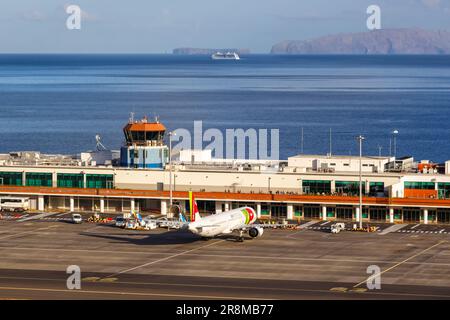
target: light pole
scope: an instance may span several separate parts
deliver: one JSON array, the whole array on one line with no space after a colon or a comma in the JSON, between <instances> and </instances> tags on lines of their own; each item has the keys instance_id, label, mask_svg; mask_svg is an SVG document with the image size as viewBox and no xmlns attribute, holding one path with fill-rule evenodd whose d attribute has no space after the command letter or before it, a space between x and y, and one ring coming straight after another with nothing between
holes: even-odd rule
<instances>
[{"instance_id":1,"label":"light pole","mask_svg":"<svg viewBox=\"0 0 450 320\"><path fill-rule=\"evenodd\" d=\"M394 130L392 133L393 137L394 149L394 158L396 158L396 137L399 132L398 130Z\"/></svg>"},{"instance_id":2,"label":"light pole","mask_svg":"<svg viewBox=\"0 0 450 320\"><path fill-rule=\"evenodd\" d=\"M169 191L170 197L169 204L171 208L173 201L173 197L172 192L173 194L172 187L172 136L177 134L172 131L168 133L169 137L169 169L170 167L169 176Z\"/></svg>"},{"instance_id":3,"label":"light pole","mask_svg":"<svg viewBox=\"0 0 450 320\"><path fill-rule=\"evenodd\" d=\"M362 228L362 143L365 138L361 135L357 137L357 139L359 142L359 217L358 215L359 222L359 226L361 230Z\"/></svg>"}]
</instances>

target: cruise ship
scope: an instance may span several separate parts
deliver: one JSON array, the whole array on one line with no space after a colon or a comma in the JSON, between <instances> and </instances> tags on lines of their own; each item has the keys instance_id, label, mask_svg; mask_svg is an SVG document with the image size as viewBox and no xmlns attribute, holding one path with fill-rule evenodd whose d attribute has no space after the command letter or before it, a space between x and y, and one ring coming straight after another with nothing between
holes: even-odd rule
<instances>
[{"instance_id":1,"label":"cruise ship","mask_svg":"<svg viewBox=\"0 0 450 320\"><path fill-rule=\"evenodd\" d=\"M215 52L217 53L212 54L211 58L214 60L240 60L240 59L239 55L235 52L228 52L224 53L220 52Z\"/></svg>"}]
</instances>

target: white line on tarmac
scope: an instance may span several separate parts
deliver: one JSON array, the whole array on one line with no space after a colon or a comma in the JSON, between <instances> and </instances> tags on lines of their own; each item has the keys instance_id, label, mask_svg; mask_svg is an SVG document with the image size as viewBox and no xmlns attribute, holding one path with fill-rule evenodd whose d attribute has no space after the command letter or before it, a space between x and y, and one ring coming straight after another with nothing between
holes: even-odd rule
<instances>
[{"instance_id":1,"label":"white line on tarmac","mask_svg":"<svg viewBox=\"0 0 450 320\"><path fill-rule=\"evenodd\" d=\"M319 225L322 226L323 226L331 222L332 221L327 221L325 222Z\"/></svg>"},{"instance_id":2,"label":"white line on tarmac","mask_svg":"<svg viewBox=\"0 0 450 320\"><path fill-rule=\"evenodd\" d=\"M417 227L421 225L419 224L417 224L412 227L411 228L411 229L415 229Z\"/></svg>"},{"instance_id":3,"label":"white line on tarmac","mask_svg":"<svg viewBox=\"0 0 450 320\"><path fill-rule=\"evenodd\" d=\"M158 260L149 262L138 266L121 271L110 275L105 278L107 278L112 277L138 269L144 267L148 266L164 261L174 258L181 255L211 246L226 241L224 240L219 240L204 246L198 247L172 255Z\"/></svg>"},{"instance_id":4,"label":"white line on tarmac","mask_svg":"<svg viewBox=\"0 0 450 320\"><path fill-rule=\"evenodd\" d=\"M369 277L365 280L353 286L355 288L361 285L361 284L368 283L368 281L372 280L373 278L381 276L381 274L385 273L405 263L410 260L415 258L432 249L448 241L441 241L421 251L406 259L379 273L373 275Z\"/></svg>"},{"instance_id":5,"label":"white line on tarmac","mask_svg":"<svg viewBox=\"0 0 450 320\"><path fill-rule=\"evenodd\" d=\"M34 230L26 231L19 233L11 234L7 236L1 237L0 236L0 240L1 240L5 239L22 235L36 232L37 231L44 230L52 228L58 227L58 225L53 225L48 227L36 229Z\"/></svg>"},{"instance_id":6,"label":"white line on tarmac","mask_svg":"<svg viewBox=\"0 0 450 320\"><path fill-rule=\"evenodd\" d=\"M182 252L187 256L192 256L202 258L232 258L241 259L245 258L252 259L260 259L269 260L271 259L283 261L306 261L329 262L333 262L366 263L378 264L381 263L398 263L398 261L376 260L341 259L333 258L317 258L295 257L285 257L265 255L264 256L254 255L239 256L241 255L220 254L187 253ZM71 253L87 253L110 254L121 255L119 254L148 256L153 255L167 255L170 253L164 252L127 251L122 251L87 249L43 248L0 246L0 250L5 249L23 250L42 251L50 252L55 251L59 251ZM450 263L419 262L407 262L404 264L415 265L444 266L449 268Z\"/></svg>"},{"instance_id":7,"label":"white line on tarmac","mask_svg":"<svg viewBox=\"0 0 450 320\"><path fill-rule=\"evenodd\" d=\"M379 233L378 234L380 235L384 235L393 232L397 231L407 226L409 224L395 224L397 225L393 225L385 229Z\"/></svg>"},{"instance_id":8,"label":"white line on tarmac","mask_svg":"<svg viewBox=\"0 0 450 320\"><path fill-rule=\"evenodd\" d=\"M249 297L219 296L215 296L188 294L185 295L181 294L154 293L132 292L103 291L95 290L76 290L60 289L38 288L14 287L0 287L0 290L6 290L27 291L50 292L78 293L93 294L98 294L105 295L103 294L120 295L142 296L167 297L195 298L202 299L238 299L261 300L268 300L270 299L264 298Z\"/></svg>"},{"instance_id":9,"label":"white line on tarmac","mask_svg":"<svg viewBox=\"0 0 450 320\"><path fill-rule=\"evenodd\" d=\"M36 215L35 215L28 217L19 219L18 222L22 222L30 220L34 220L42 218L53 215L58 214L53 212L54 213L44 213Z\"/></svg>"}]
</instances>

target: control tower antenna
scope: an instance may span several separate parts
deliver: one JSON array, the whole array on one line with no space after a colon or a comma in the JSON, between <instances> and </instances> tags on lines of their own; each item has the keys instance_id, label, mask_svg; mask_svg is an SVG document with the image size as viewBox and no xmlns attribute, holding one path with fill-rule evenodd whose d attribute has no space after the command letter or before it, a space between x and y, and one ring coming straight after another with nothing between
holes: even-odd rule
<instances>
[{"instance_id":1,"label":"control tower antenna","mask_svg":"<svg viewBox=\"0 0 450 320\"><path fill-rule=\"evenodd\" d=\"M108 149L101 143L101 137L98 133L95 137L96 141L96 147L98 151L103 151Z\"/></svg>"},{"instance_id":2,"label":"control tower antenna","mask_svg":"<svg viewBox=\"0 0 450 320\"><path fill-rule=\"evenodd\" d=\"M130 123L134 123L134 117L135 113L134 112L130 112L130 117L129 121Z\"/></svg>"}]
</instances>

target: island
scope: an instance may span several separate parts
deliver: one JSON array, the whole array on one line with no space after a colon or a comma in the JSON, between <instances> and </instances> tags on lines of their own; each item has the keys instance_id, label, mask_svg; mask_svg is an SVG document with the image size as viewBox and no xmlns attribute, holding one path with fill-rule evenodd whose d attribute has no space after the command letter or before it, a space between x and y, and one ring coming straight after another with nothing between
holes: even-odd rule
<instances>
[{"instance_id":1,"label":"island","mask_svg":"<svg viewBox=\"0 0 450 320\"><path fill-rule=\"evenodd\" d=\"M356 33L345 33L325 36L308 40L288 40L280 42L274 45L271 50L271 54L450 54L450 32L446 31L434 31L419 29L381 29L371 31Z\"/></svg>"}]
</instances>

